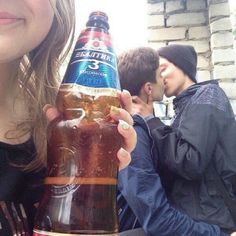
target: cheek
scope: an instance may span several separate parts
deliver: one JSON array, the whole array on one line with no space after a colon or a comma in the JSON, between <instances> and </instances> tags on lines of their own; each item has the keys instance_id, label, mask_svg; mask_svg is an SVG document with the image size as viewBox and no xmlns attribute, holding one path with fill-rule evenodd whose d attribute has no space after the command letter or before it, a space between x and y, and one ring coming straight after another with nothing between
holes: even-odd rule
<instances>
[{"instance_id":1,"label":"cheek","mask_svg":"<svg viewBox=\"0 0 236 236\"><path fill-rule=\"evenodd\" d=\"M35 48L36 47L44 40L51 28L54 16L54 12L51 4L49 0L33 0L34 2L32 9L31 9L33 13L32 16L27 23L28 23L28 32L29 45L31 41L31 47Z\"/></svg>"},{"instance_id":2,"label":"cheek","mask_svg":"<svg viewBox=\"0 0 236 236\"><path fill-rule=\"evenodd\" d=\"M36 25L40 28L42 28L44 27L46 31L47 31L51 24L54 16L54 11L53 6L56 4L52 3L55 1L47 0L24 0L28 3L26 3L28 10L29 14L29 18L27 19L28 23L33 24L38 24Z\"/></svg>"},{"instance_id":3,"label":"cheek","mask_svg":"<svg viewBox=\"0 0 236 236\"><path fill-rule=\"evenodd\" d=\"M54 13L53 9L49 0L18 0L24 2L23 6L20 9L25 12L24 17L25 21L16 26L11 28L2 34L0 32L0 63L5 63L17 59L21 57L35 48L44 40L50 30L54 17Z\"/></svg>"},{"instance_id":4,"label":"cheek","mask_svg":"<svg viewBox=\"0 0 236 236\"><path fill-rule=\"evenodd\" d=\"M158 86L159 86L159 89L160 93L163 93L165 88L163 80Z\"/></svg>"},{"instance_id":5,"label":"cheek","mask_svg":"<svg viewBox=\"0 0 236 236\"><path fill-rule=\"evenodd\" d=\"M54 15L53 4L48 0L33 0L35 3L33 8L32 11L34 11L33 15L39 26L42 27L44 26L46 29L46 30L51 27L50 26L53 20Z\"/></svg>"},{"instance_id":6,"label":"cheek","mask_svg":"<svg viewBox=\"0 0 236 236\"><path fill-rule=\"evenodd\" d=\"M165 93L169 93L167 94L172 93L174 92L176 87L176 83L172 77L171 79L167 79L165 83L164 88Z\"/></svg>"},{"instance_id":7,"label":"cheek","mask_svg":"<svg viewBox=\"0 0 236 236\"><path fill-rule=\"evenodd\" d=\"M56 4L56 0L20 0L24 2L24 6L34 15L41 14L48 14L52 12L53 12L53 8L54 8Z\"/></svg>"}]
</instances>

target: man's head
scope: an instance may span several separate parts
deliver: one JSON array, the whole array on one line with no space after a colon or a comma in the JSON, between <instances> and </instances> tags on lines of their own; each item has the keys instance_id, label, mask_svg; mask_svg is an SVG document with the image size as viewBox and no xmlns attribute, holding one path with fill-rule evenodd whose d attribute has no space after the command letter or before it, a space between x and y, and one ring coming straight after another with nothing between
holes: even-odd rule
<instances>
[{"instance_id":1,"label":"man's head","mask_svg":"<svg viewBox=\"0 0 236 236\"><path fill-rule=\"evenodd\" d=\"M197 62L197 56L196 52L192 46L186 45L171 45L164 47L160 48L158 51L160 58L160 66L161 76L163 77L165 88L165 95L168 97L172 96L176 96L193 84L197 82L196 80Z\"/></svg>"},{"instance_id":2,"label":"man's head","mask_svg":"<svg viewBox=\"0 0 236 236\"><path fill-rule=\"evenodd\" d=\"M159 75L159 57L157 51L151 48L147 47L138 47L140 48L133 49L123 53L118 58L118 70L122 89L126 89L133 95L139 96L144 102L150 95L153 99L158 101L162 100L164 90L163 86L163 82Z\"/></svg>"}]
</instances>

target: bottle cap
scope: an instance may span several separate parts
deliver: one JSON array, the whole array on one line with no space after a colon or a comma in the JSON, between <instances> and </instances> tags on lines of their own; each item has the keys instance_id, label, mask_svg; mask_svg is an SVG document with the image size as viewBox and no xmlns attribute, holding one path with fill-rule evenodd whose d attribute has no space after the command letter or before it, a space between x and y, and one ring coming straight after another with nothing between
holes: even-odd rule
<instances>
[{"instance_id":1,"label":"bottle cap","mask_svg":"<svg viewBox=\"0 0 236 236\"><path fill-rule=\"evenodd\" d=\"M95 11L93 12L89 15L89 19L86 25L88 27L99 27L103 28L107 30L109 29L108 19L108 15L107 17L106 13L99 11Z\"/></svg>"}]
</instances>

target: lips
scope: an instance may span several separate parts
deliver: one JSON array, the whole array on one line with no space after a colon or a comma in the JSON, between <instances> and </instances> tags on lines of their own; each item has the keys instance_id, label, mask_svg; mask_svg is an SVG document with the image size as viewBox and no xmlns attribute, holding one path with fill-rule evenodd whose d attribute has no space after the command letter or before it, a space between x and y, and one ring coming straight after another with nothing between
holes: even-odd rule
<instances>
[{"instance_id":1,"label":"lips","mask_svg":"<svg viewBox=\"0 0 236 236\"><path fill-rule=\"evenodd\" d=\"M0 12L0 25L5 25L14 23L18 21L23 20L23 19L7 12Z\"/></svg>"}]
</instances>

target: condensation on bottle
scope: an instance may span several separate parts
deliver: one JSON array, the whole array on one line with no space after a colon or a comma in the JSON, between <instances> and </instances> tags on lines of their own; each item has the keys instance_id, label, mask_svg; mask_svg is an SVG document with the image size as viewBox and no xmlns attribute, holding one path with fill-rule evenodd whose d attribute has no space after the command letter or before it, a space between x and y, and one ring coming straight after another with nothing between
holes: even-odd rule
<instances>
[{"instance_id":1,"label":"condensation on bottle","mask_svg":"<svg viewBox=\"0 0 236 236\"><path fill-rule=\"evenodd\" d=\"M87 235L117 235L118 229L116 198L118 164L117 153L122 144L122 138L117 130L117 123L112 120L109 114L111 106L120 107L118 95L120 88L116 59L109 31L108 16L102 12L91 12L85 30L81 31L57 96L56 104L61 116L54 120L48 128L48 159L47 176L45 180L45 190L39 206L35 222L34 236Z\"/></svg>"}]
</instances>

